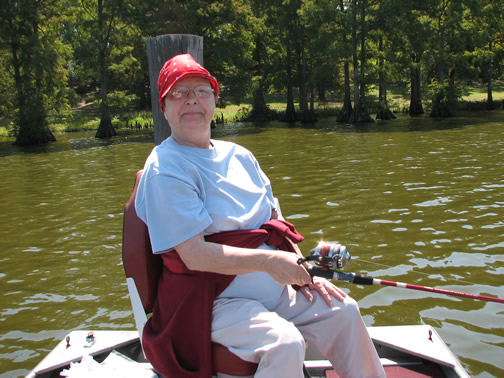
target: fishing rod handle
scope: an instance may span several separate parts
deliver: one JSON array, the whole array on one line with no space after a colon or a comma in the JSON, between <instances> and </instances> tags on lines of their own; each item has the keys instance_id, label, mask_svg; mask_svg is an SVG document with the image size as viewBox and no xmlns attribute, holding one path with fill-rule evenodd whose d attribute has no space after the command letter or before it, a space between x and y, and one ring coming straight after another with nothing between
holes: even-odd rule
<instances>
[{"instance_id":1,"label":"fishing rod handle","mask_svg":"<svg viewBox=\"0 0 504 378\"><path fill-rule=\"evenodd\" d=\"M334 271L322 269L317 268L311 265L308 269L309 274L313 277L313 276L317 276L332 280L346 281L354 284L371 285L375 284L374 282L374 278L365 276L358 275L354 273L347 273L339 271Z\"/></svg>"},{"instance_id":2,"label":"fishing rod handle","mask_svg":"<svg viewBox=\"0 0 504 378\"><path fill-rule=\"evenodd\" d=\"M333 271L325 269L321 269L311 265L307 269L311 276L319 276L331 280L345 281L356 284L369 285L377 285L390 286L409 289L418 290L447 295L474 299L500 303L504 304L504 299L500 298L467 293L444 289L416 285L392 281L384 280L367 276L363 276L353 273L349 273L338 271Z\"/></svg>"},{"instance_id":3,"label":"fishing rod handle","mask_svg":"<svg viewBox=\"0 0 504 378\"><path fill-rule=\"evenodd\" d=\"M318 276L316 277L321 277L325 278L329 280L333 280L334 272L329 270L319 269L312 265L307 265L309 266L305 266L309 274L313 277Z\"/></svg>"}]
</instances>

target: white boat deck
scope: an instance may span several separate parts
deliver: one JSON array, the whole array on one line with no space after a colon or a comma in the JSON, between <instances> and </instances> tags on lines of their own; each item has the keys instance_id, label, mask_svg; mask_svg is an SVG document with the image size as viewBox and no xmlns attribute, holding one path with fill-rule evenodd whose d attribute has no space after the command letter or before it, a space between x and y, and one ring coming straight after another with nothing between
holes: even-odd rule
<instances>
[{"instance_id":1,"label":"white boat deck","mask_svg":"<svg viewBox=\"0 0 504 378\"><path fill-rule=\"evenodd\" d=\"M400 326L368 327L368 331L375 345L384 368L397 366L418 365L424 360L437 364L447 377L469 377L454 354L450 350L435 330L427 325L417 325L413 326ZM136 344L139 348L138 331L101 331L80 330L70 332L34 369L26 378L34 378L49 372L66 367L71 363L81 361L84 356L97 356L118 348ZM316 351L309 347L305 361L305 366L316 376L326 376L326 371L332 369L328 361ZM93 332L94 342L86 340L89 332ZM65 339L69 336L69 345Z\"/></svg>"},{"instance_id":2,"label":"white boat deck","mask_svg":"<svg viewBox=\"0 0 504 378\"><path fill-rule=\"evenodd\" d=\"M89 330L77 330L71 332L44 358L26 378L32 378L49 371L69 365L72 362L76 362L81 360L83 356L88 355L94 356L107 351L112 347L116 348L136 341L138 338L138 331L107 331L99 330L95 331ZM90 345L86 340L89 332L93 332L95 340L94 344ZM69 337L69 346L67 346L67 337Z\"/></svg>"}]
</instances>

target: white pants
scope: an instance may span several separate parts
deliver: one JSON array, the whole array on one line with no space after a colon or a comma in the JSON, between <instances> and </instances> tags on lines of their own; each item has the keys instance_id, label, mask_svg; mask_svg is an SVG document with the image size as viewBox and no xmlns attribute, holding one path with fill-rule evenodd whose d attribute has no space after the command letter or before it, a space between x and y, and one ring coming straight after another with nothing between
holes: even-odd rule
<instances>
[{"instance_id":1,"label":"white pants","mask_svg":"<svg viewBox=\"0 0 504 378\"><path fill-rule=\"evenodd\" d=\"M310 303L301 292L297 292L288 285L284 291L277 305L269 311L260 302L241 298L218 298L214 303L211 340L226 346L229 350L244 360L259 363L255 377L303 377L302 369L304 360L306 342L316 347L331 363L339 377L385 377L384 372L359 311L357 303L347 295L343 303L333 298L333 308L329 307L317 293L313 291L315 299Z\"/></svg>"}]
</instances>

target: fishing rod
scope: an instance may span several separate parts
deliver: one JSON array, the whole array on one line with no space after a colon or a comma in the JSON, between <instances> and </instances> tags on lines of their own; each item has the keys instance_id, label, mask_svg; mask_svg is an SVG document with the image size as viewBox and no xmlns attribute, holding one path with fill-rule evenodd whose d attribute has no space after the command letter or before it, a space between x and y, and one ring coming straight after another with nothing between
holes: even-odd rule
<instances>
[{"instance_id":1,"label":"fishing rod","mask_svg":"<svg viewBox=\"0 0 504 378\"><path fill-rule=\"evenodd\" d=\"M369 276L363 276L358 274L342 272L336 269L343 269L350 260L351 256L346 247L336 243L323 241L318 244L316 248L312 249L309 256L298 260L298 265L307 262L311 262L307 268L311 276L318 276L333 280L345 281L356 284L392 286L441 294L494 302L500 303L504 303L504 299L449 290L405 283L385 280L380 279Z\"/></svg>"}]
</instances>

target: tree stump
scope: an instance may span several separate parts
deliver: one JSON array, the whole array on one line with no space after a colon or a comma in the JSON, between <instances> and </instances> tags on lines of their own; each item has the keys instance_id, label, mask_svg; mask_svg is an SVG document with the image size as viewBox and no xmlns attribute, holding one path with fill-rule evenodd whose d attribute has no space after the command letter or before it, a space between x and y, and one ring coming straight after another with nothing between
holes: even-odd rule
<instances>
[{"instance_id":1,"label":"tree stump","mask_svg":"<svg viewBox=\"0 0 504 378\"><path fill-rule=\"evenodd\" d=\"M280 119L281 122L294 122L298 121L298 117L296 113L293 101L288 100L286 110L282 117Z\"/></svg>"},{"instance_id":2,"label":"tree stump","mask_svg":"<svg viewBox=\"0 0 504 378\"><path fill-rule=\"evenodd\" d=\"M416 101L418 102L411 101L410 104L409 108L409 112L410 116L415 116L424 114L424 110L421 101Z\"/></svg>"},{"instance_id":3,"label":"tree stump","mask_svg":"<svg viewBox=\"0 0 504 378\"><path fill-rule=\"evenodd\" d=\"M112 119L111 119L109 107L102 102L101 109L101 117L99 126L95 135L96 138L107 138L118 135L114 128L112 124Z\"/></svg>"},{"instance_id":4,"label":"tree stump","mask_svg":"<svg viewBox=\"0 0 504 378\"><path fill-rule=\"evenodd\" d=\"M155 144L158 145L171 134L169 125L160 109L157 82L160 70L166 61L176 55L181 54L191 54L197 62L203 65L203 37L194 35L182 34L168 34L150 38L146 41L149 72L149 78L151 90L151 100L152 114L154 122L154 134Z\"/></svg>"},{"instance_id":5,"label":"tree stump","mask_svg":"<svg viewBox=\"0 0 504 378\"><path fill-rule=\"evenodd\" d=\"M354 124L359 123L374 123L374 121L371 117L365 110L362 106L354 108L354 109L348 121L348 123Z\"/></svg>"},{"instance_id":6,"label":"tree stump","mask_svg":"<svg viewBox=\"0 0 504 378\"><path fill-rule=\"evenodd\" d=\"M383 110L378 111L378 112L375 118L378 120L392 120L397 118L393 112L390 109L386 108L381 109Z\"/></svg>"},{"instance_id":7,"label":"tree stump","mask_svg":"<svg viewBox=\"0 0 504 378\"><path fill-rule=\"evenodd\" d=\"M317 121L318 120L316 114L310 110L308 109L302 112L301 121L303 123L313 123Z\"/></svg>"},{"instance_id":8,"label":"tree stump","mask_svg":"<svg viewBox=\"0 0 504 378\"><path fill-rule=\"evenodd\" d=\"M351 103L350 98L345 95L345 99L343 107L337 116L337 121L340 122L347 123L349 120L353 112L353 108Z\"/></svg>"},{"instance_id":9,"label":"tree stump","mask_svg":"<svg viewBox=\"0 0 504 378\"><path fill-rule=\"evenodd\" d=\"M433 101L431 113L428 115L431 117L449 117L453 116L453 114L447 101L445 101L438 96L437 95Z\"/></svg>"}]
</instances>

